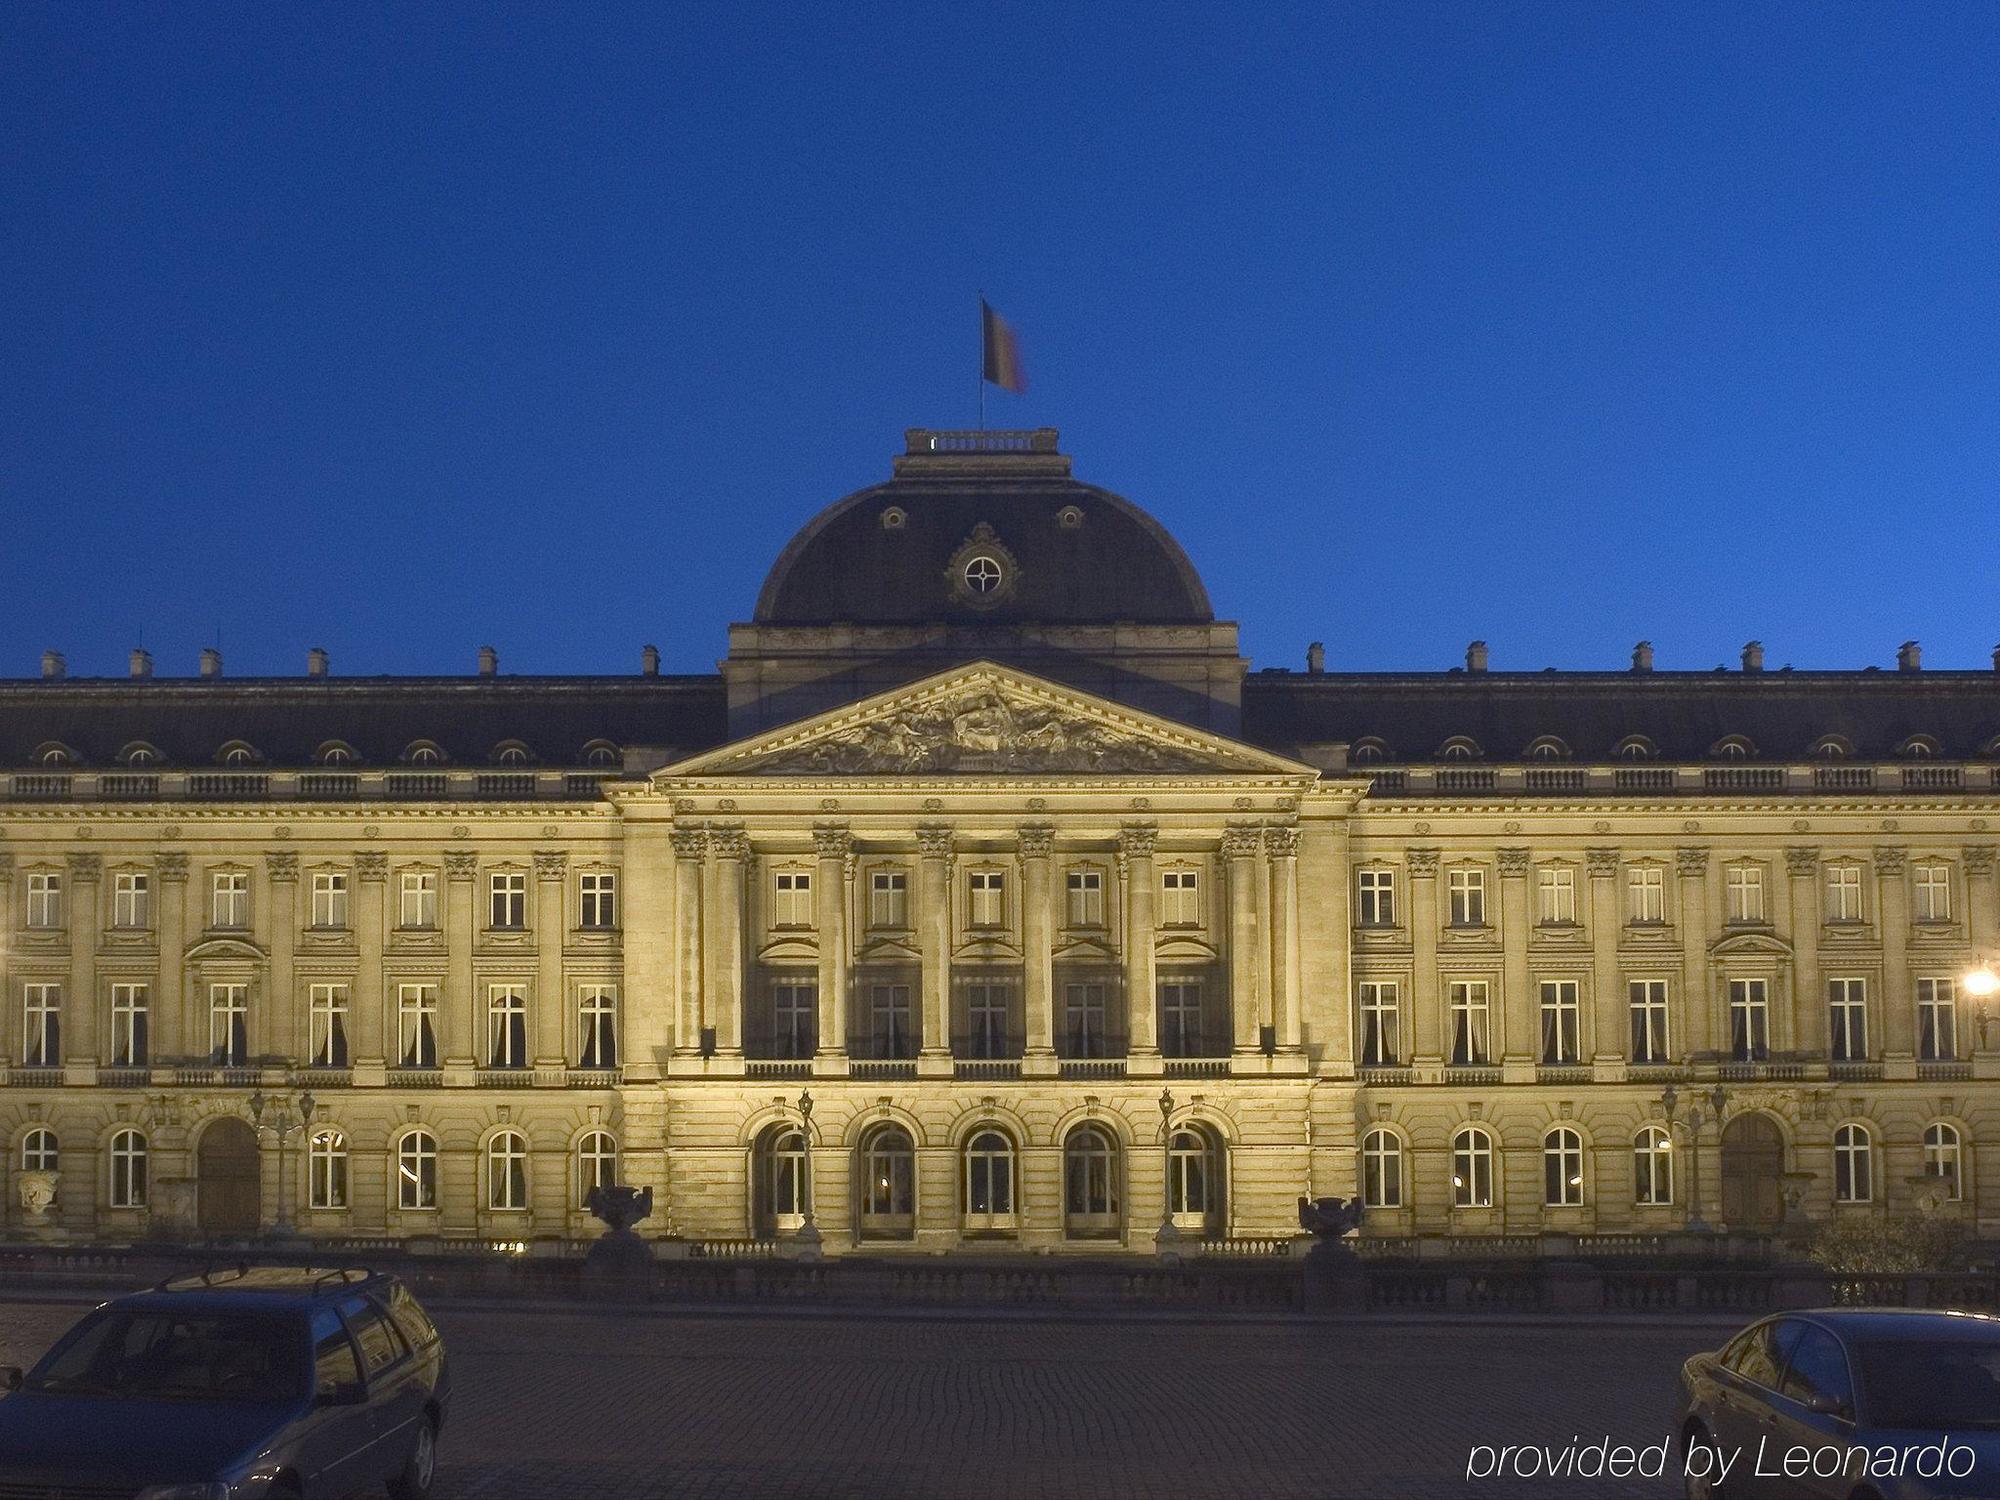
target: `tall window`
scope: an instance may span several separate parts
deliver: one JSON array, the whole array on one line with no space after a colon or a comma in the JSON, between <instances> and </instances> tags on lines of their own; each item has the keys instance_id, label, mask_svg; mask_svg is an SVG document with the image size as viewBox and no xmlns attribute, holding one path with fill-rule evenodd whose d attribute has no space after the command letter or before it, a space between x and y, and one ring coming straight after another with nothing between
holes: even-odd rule
<instances>
[{"instance_id":1,"label":"tall window","mask_svg":"<svg viewBox=\"0 0 2000 1500\"><path fill-rule=\"evenodd\" d=\"M1664 871L1657 865L1634 865L1629 868L1627 878L1629 920L1633 923L1659 923L1665 920Z\"/></svg>"},{"instance_id":2,"label":"tall window","mask_svg":"<svg viewBox=\"0 0 2000 1500\"><path fill-rule=\"evenodd\" d=\"M1486 981L1463 981L1450 983L1448 998L1451 1033L1451 1063L1458 1065L1482 1065L1490 1061L1489 1002L1489 987Z\"/></svg>"},{"instance_id":3,"label":"tall window","mask_svg":"<svg viewBox=\"0 0 2000 1500\"><path fill-rule=\"evenodd\" d=\"M1543 866L1538 871L1538 919L1541 924L1566 925L1576 923L1576 870L1569 866Z\"/></svg>"},{"instance_id":4,"label":"tall window","mask_svg":"<svg viewBox=\"0 0 2000 1500\"><path fill-rule=\"evenodd\" d=\"M1838 977L1827 980L1829 1015L1829 1057L1835 1061L1861 1061L1868 1057L1866 982L1862 977Z\"/></svg>"},{"instance_id":5,"label":"tall window","mask_svg":"<svg viewBox=\"0 0 2000 1500\"><path fill-rule=\"evenodd\" d=\"M907 1234L912 1228L915 1210L915 1155L911 1138L901 1126L891 1125L876 1129L868 1138L862 1154L862 1234Z\"/></svg>"},{"instance_id":6,"label":"tall window","mask_svg":"<svg viewBox=\"0 0 2000 1500\"><path fill-rule=\"evenodd\" d=\"M817 993L816 980L789 979L774 983L772 993L773 1019L773 1053L777 1058L800 1059L813 1057L816 1050Z\"/></svg>"},{"instance_id":7,"label":"tall window","mask_svg":"<svg viewBox=\"0 0 2000 1500\"><path fill-rule=\"evenodd\" d=\"M809 1188L804 1137L797 1128L785 1127L766 1137L762 1189L773 1221L768 1227L782 1230L798 1227L803 1221Z\"/></svg>"},{"instance_id":8,"label":"tall window","mask_svg":"<svg viewBox=\"0 0 2000 1500\"><path fill-rule=\"evenodd\" d=\"M1364 982L1359 987L1359 1009L1361 1049L1361 1063L1365 1066L1393 1065L1400 1060L1399 1011L1399 989L1395 982Z\"/></svg>"},{"instance_id":9,"label":"tall window","mask_svg":"<svg viewBox=\"0 0 2000 1500\"><path fill-rule=\"evenodd\" d=\"M605 930L617 927L617 875L608 871L586 871L579 875L580 924L584 929Z\"/></svg>"},{"instance_id":10,"label":"tall window","mask_svg":"<svg viewBox=\"0 0 2000 1500\"><path fill-rule=\"evenodd\" d=\"M1388 869L1361 869L1357 875L1357 923L1363 926L1394 926L1396 919L1394 872Z\"/></svg>"},{"instance_id":11,"label":"tall window","mask_svg":"<svg viewBox=\"0 0 2000 1500\"><path fill-rule=\"evenodd\" d=\"M773 875L774 886L773 925L781 927L810 927L813 921L811 872L795 870L778 870Z\"/></svg>"},{"instance_id":12,"label":"tall window","mask_svg":"<svg viewBox=\"0 0 2000 1500\"><path fill-rule=\"evenodd\" d=\"M111 986L112 1060L114 1066L141 1067L149 1063L149 989L145 983L116 983Z\"/></svg>"},{"instance_id":13,"label":"tall window","mask_svg":"<svg viewBox=\"0 0 2000 1500\"><path fill-rule=\"evenodd\" d=\"M348 907L349 889L347 873L339 871L319 871L312 876L311 923L313 927L325 929L345 929L348 925Z\"/></svg>"},{"instance_id":14,"label":"tall window","mask_svg":"<svg viewBox=\"0 0 2000 1500\"><path fill-rule=\"evenodd\" d=\"M1544 1202L1546 1206L1577 1206L1583 1202L1583 1148L1581 1135L1570 1126L1557 1126L1545 1135L1543 1143L1544 1173Z\"/></svg>"},{"instance_id":15,"label":"tall window","mask_svg":"<svg viewBox=\"0 0 2000 1500\"><path fill-rule=\"evenodd\" d=\"M487 1149L487 1206L493 1210L520 1210L528 1207L527 1173L527 1145L524 1137L513 1131L501 1131L489 1141Z\"/></svg>"},{"instance_id":16,"label":"tall window","mask_svg":"<svg viewBox=\"0 0 2000 1500\"><path fill-rule=\"evenodd\" d=\"M1725 879L1727 921L1734 923L1761 923L1765 921L1764 888L1764 870L1760 864L1738 864L1728 867Z\"/></svg>"},{"instance_id":17,"label":"tall window","mask_svg":"<svg viewBox=\"0 0 2000 1500\"><path fill-rule=\"evenodd\" d=\"M142 871L120 871L115 874L113 885L113 926L122 929L145 929L151 926L150 905L150 875Z\"/></svg>"},{"instance_id":18,"label":"tall window","mask_svg":"<svg viewBox=\"0 0 2000 1500\"><path fill-rule=\"evenodd\" d=\"M1956 1127L1946 1122L1935 1122L1926 1127L1923 1138L1923 1170L1928 1175L1942 1180L1947 1201L1960 1202L1963 1196L1963 1153L1961 1136Z\"/></svg>"},{"instance_id":19,"label":"tall window","mask_svg":"<svg viewBox=\"0 0 2000 1500\"><path fill-rule=\"evenodd\" d=\"M430 984L404 983L398 989L398 1049L399 1065L404 1068L434 1068L439 1066L436 1037L437 987Z\"/></svg>"},{"instance_id":20,"label":"tall window","mask_svg":"<svg viewBox=\"0 0 2000 1500\"><path fill-rule=\"evenodd\" d=\"M1219 1206L1220 1186L1220 1152L1213 1138L1202 1129L1182 1129L1174 1132L1169 1141L1168 1162L1169 1213L1191 1219L1198 1216L1205 1219Z\"/></svg>"},{"instance_id":21,"label":"tall window","mask_svg":"<svg viewBox=\"0 0 2000 1500\"><path fill-rule=\"evenodd\" d=\"M975 983L967 986L968 1056L978 1059L996 1059L1007 1056L1009 992L1005 985L994 983Z\"/></svg>"},{"instance_id":22,"label":"tall window","mask_svg":"<svg viewBox=\"0 0 2000 1500\"><path fill-rule=\"evenodd\" d=\"M438 1152L436 1138L426 1130L412 1130L402 1136L397 1146L397 1207L403 1210L432 1210L438 1206L437 1188Z\"/></svg>"},{"instance_id":23,"label":"tall window","mask_svg":"<svg viewBox=\"0 0 2000 1500\"><path fill-rule=\"evenodd\" d=\"M487 1041L487 1065L491 1068L521 1068L527 1066L526 1007L524 986L516 984L489 985Z\"/></svg>"},{"instance_id":24,"label":"tall window","mask_svg":"<svg viewBox=\"0 0 2000 1500\"><path fill-rule=\"evenodd\" d=\"M142 1208L146 1206L148 1195L148 1148L146 1136L136 1129L126 1128L115 1133L111 1142L109 1160L109 1206L113 1208Z\"/></svg>"},{"instance_id":25,"label":"tall window","mask_svg":"<svg viewBox=\"0 0 2000 1500\"><path fill-rule=\"evenodd\" d=\"M60 872L46 871L34 871L27 876L27 896L26 921L29 928L50 929L64 926L63 907L63 877Z\"/></svg>"},{"instance_id":26,"label":"tall window","mask_svg":"<svg viewBox=\"0 0 2000 1500\"><path fill-rule=\"evenodd\" d=\"M1480 867L1460 866L1447 871L1449 924L1456 927L1481 927L1486 923L1485 890L1485 871Z\"/></svg>"},{"instance_id":27,"label":"tall window","mask_svg":"<svg viewBox=\"0 0 2000 1500\"><path fill-rule=\"evenodd\" d=\"M1628 1003L1630 1015L1630 1062L1635 1063L1660 1064L1670 1060L1668 1022L1668 984L1664 979L1634 981L1628 982Z\"/></svg>"},{"instance_id":28,"label":"tall window","mask_svg":"<svg viewBox=\"0 0 2000 1500\"><path fill-rule=\"evenodd\" d=\"M1071 1131L1064 1143L1064 1203L1066 1232L1074 1237L1116 1234L1120 1209L1118 1154L1115 1142L1105 1127L1086 1123Z\"/></svg>"},{"instance_id":29,"label":"tall window","mask_svg":"<svg viewBox=\"0 0 2000 1500\"><path fill-rule=\"evenodd\" d=\"M349 1065L347 1029L348 1005L348 988L342 983L313 983L309 990L309 1043L308 1064L313 1067L344 1068Z\"/></svg>"},{"instance_id":30,"label":"tall window","mask_svg":"<svg viewBox=\"0 0 2000 1500\"><path fill-rule=\"evenodd\" d=\"M881 929L900 930L908 927L908 878L905 872L898 870L874 870L870 876L869 896L870 902L870 926Z\"/></svg>"},{"instance_id":31,"label":"tall window","mask_svg":"<svg viewBox=\"0 0 2000 1500\"><path fill-rule=\"evenodd\" d=\"M527 875L523 872L502 871L491 874L489 882L490 905L489 924L494 929L517 929L525 927Z\"/></svg>"},{"instance_id":32,"label":"tall window","mask_svg":"<svg viewBox=\"0 0 2000 1500\"><path fill-rule=\"evenodd\" d=\"M1829 864L1825 871L1826 921L1852 923L1862 921L1862 868L1854 864Z\"/></svg>"},{"instance_id":33,"label":"tall window","mask_svg":"<svg viewBox=\"0 0 2000 1500\"><path fill-rule=\"evenodd\" d=\"M1732 1059L1738 1062L1767 1060L1769 1051L1769 1021L1768 982L1760 977L1728 980L1728 1001Z\"/></svg>"},{"instance_id":34,"label":"tall window","mask_svg":"<svg viewBox=\"0 0 2000 1500\"><path fill-rule=\"evenodd\" d=\"M618 1175L618 1151L615 1139L608 1131L588 1131L579 1141L577 1151L578 1207L586 1207L592 1189L616 1186Z\"/></svg>"},{"instance_id":35,"label":"tall window","mask_svg":"<svg viewBox=\"0 0 2000 1500\"><path fill-rule=\"evenodd\" d=\"M349 1207L348 1152L346 1138L337 1129L323 1129L314 1133L310 1140L308 1157L309 1207L322 1210L339 1210Z\"/></svg>"},{"instance_id":36,"label":"tall window","mask_svg":"<svg viewBox=\"0 0 2000 1500\"><path fill-rule=\"evenodd\" d=\"M1067 872L1066 878L1068 925L1072 927L1101 927L1104 923L1104 904L1103 873L1096 869L1073 869Z\"/></svg>"},{"instance_id":37,"label":"tall window","mask_svg":"<svg viewBox=\"0 0 2000 1500\"><path fill-rule=\"evenodd\" d=\"M1952 915L1950 880L1950 866L1943 864L1921 864L1914 868L1914 919L1919 921L1948 922Z\"/></svg>"},{"instance_id":38,"label":"tall window","mask_svg":"<svg viewBox=\"0 0 2000 1500\"><path fill-rule=\"evenodd\" d=\"M47 1068L61 1066L61 985L52 983L37 983L24 985L24 1020L22 1060L24 1066Z\"/></svg>"},{"instance_id":39,"label":"tall window","mask_svg":"<svg viewBox=\"0 0 2000 1500\"><path fill-rule=\"evenodd\" d=\"M968 1144L966 1154L966 1192L965 1211L969 1219L988 1221L1011 1216L1014 1211L1013 1175L1014 1155L1011 1142L999 1131L985 1130L975 1135Z\"/></svg>"},{"instance_id":40,"label":"tall window","mask_svg":"<svg viewBox=\"0 0 2000 1500\"><path fill-rule=\"evenodd\" d=\"M1183 979L1162 981L1159 986L1161 1017L1161 1046L1164 1056L1185 1058L1202 1055L1203 1041L1202 1029L1203 1003L1202 985L1197 981Z\"/></svg>"},{"instance_id":41,"label":"tall window","mask_svg":"<svg viewBox=\"0 0 2000 1500\"><path fill-rule=\"evenodd\" d=\"M585 985L580 988L578 1006L579 1030L578 1067L588 1069L608 1069L618 1066L619 1051L617 1037L617 993L615 987L604 985Z\"/></svg>"},{"instance_id":42,"label":"tall window","mask_svg":"<svg viewBox=\"0 0 2000 1500\"><path fill-rule=\"evenodd\" d=\"M222 929L241 929L249 926L249 875L241 871L216 871L212 878L212 926Z\"/></svg>"},{"instance_id":43,"label":"tall window","mask_svg":"<svg viewBox=\"0 0 2000 1500\"><path fill-rule=\"evenodd\" d=\"M1493 1168L1493 1148L1491 1136L1481 1127L1469 1126L1461 1129L1454 1135L1452 1143L1453 1205L1460 1208L1485 1208L1492 1206Z\"/></svg>"},{"instance_id":44,"label":"tall window","mask_svg":"<svg viewBox=\"0 0 2000 1500\"><path fill-rule=\"evenodd\" d=\"M1834 1137L1834 1194L1836 1202L1851 1203L1864 1203L1872 1201L1872 1137L1865 1127L1853 1123L1837 1128Z\"/></svg>"},{"instance_id":45,"label":"tall window","mask_svg":"<svg viewBox=\"0 0 2000 1500\"><path fill-rule=\"evenodd\" d=\"M425 930L437 927L437 874L431 871L412 870L403 872L400 877L399 926L406 929Z\"/></svg>"},{"instance_id":46,"label":"tall window","mask_svg":"<svg viewBox=\"0 0 2000 1500\"><path fill-rule=\"evenodd\" d=\"M1539 984L1541 1040L1541 1062L1545 1064L1573 1064L1580 1060L1580 1007L1578 982L1571 980L1543 981Z\"/></svg>"},{"instance_id":47,"label":"tall window","mask_svg":"<svg viewBox=\"0 0 2000 1500\"><path fill-rule=\"evenodd\" d=\"M239 983L210 984L210 1060L217 1065L239 1067L247 1064L248 985Z\"/></svg>"},{"instance_id":48,"label":"tall window","mask_svg":"<svg viewBox=\"0 0 2000 1500\"><path fill-rule=\"evenodd\" d=\"M997 927L1004 923L1004 873L996 870L979 870L968 873L968 884L970 899L970 922L972 926Z\"/></svg>"},{"instance_id":49,"label":"tall window","mask_svg":"<svg viewBox=\"0 0 2000 1500\"><path fill-rule=\"evenodd\" d=\"M1362 1145L1362 1192L1365 1206L1380 1209L1399 1209L1403 1201L1403 1153L1400 1138L1387 1129L1375 1128L1364 1134Z\"/></svg>"},{"instance_id":50,"label":"tall window","mask_svg":"<svg viewBox=\"0 0 2000 1500\"><path fill-rule=\"evenodd\" d=\"M1669 1134L1662 1128L1649 1126L1640 1130L1634 1140L1634 1174L1635 1202L1644 1206L1668 1206L1674 1201L1672 1144Z\"/></svg>"},{"instance_id":51,"label":"tall window","mask_svg":"<svg viewBox=\"0 0 2000 1500\"><path fill-rule=\"evenodd\" d=\"M31 1128L23 1137L20 1160L23 1171L55 1171L59 1169L59 1152L58 1139L54 1132L44 1127Z\"/></svg>"},{"instance_id":52,"label":"tall window","mask_svg":"<svg viewBox=\"0 0 2000 1500\"><path fill-rule=\"evenodd\" d=\"M1954 1060L1958 1054L1956 1031L1956 981L1950 978L1921 977L1916 980L1918 1035L1917 1039L1918 1057L1922 1060L1937 1061Z\"/></svg>"},{"instance_id":53,"label":"tall window","mask_svg":"<svg viewBox=\"0 0 2000 1500\"><path fill-rule=\"evenodd\" d=\"M1073 982L1065 985L1065 1033L1068 1056L1076 1058L1101 1058L1107 1055L1107 1027L1105 986L1098 982Z\"/></svg>"},{"instance_id":54,"label":"tall window","mask_svg":"<svg viewBox=\"0 0 2000 1500\"><path fill-rule=\"evenodd\" d=\"M910 985L905 984L875 984L870 987L870 1040L873 1057L884 1059L906 1058L914 1055L915 1045L912 1022Z\"/></svg>"},{"instance_id":55,"label":"tall window","mask_svg":"<svg viewBox=\"0 0 2000 1500\"><path fill-rule=\"evenodd\" d=\"M1161 873L1162 889L1162 907L1161 920L1163 925L1176 927L1199 926L1201 921L1199 886L1199 872L1190 868L1166 869Z\"/></svg>"}]
</instances>

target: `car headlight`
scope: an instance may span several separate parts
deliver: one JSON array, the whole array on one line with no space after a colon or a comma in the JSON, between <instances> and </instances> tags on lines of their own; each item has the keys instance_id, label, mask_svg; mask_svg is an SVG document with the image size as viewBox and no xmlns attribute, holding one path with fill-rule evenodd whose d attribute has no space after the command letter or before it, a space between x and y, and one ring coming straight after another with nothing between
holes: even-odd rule
<instances>
[{"instance_id":1,"label":"car headlight","mask_svg":"<svg viewBox=\"0 0 2000 1500\"><path fill-rule=\"evenodd\" d=\"M197 1483L149 1487L138 1494L134 1500L231 1500L229 1485L218 1482Z\"/></svg>"}]
</instances>

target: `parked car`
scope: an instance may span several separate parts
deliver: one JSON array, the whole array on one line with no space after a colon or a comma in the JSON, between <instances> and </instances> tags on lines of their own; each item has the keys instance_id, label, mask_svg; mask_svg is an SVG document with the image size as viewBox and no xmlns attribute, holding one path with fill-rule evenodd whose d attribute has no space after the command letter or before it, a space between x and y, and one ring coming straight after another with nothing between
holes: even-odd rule
<instances>
[{"instance_id":1,"label":"parked car","mask_svg":"<svg viewBox=\"0 0 2000 1500\"><path fill-rule=\"evenodd\" d=\"M1677 1423L1684 1491L1693 1500L1947 1500L2000 1498L2000 1319L1978 1314L1880 1309L1836 1309L1777 1315L1750 1326L1719 1351L1695 1355L1683 1365Z\"/></svg>"},{"instance_id":2,"label":"parked car","mask_svg":"<svg viewBox=\"0 0 2000 1500\"><path fill-rule=\"evenodd\" d=\"M430 1492L449 1395L448 1361L437 1329L409 1290L395 1277L365 1271L259 1267L178 1280L98 1306L58 1341L30 1371L0 1370L0 1497L61 1495L62 1500L336 1500L385 1485L395 1500L421 1500Z\"/></svg>"}]
</instances>

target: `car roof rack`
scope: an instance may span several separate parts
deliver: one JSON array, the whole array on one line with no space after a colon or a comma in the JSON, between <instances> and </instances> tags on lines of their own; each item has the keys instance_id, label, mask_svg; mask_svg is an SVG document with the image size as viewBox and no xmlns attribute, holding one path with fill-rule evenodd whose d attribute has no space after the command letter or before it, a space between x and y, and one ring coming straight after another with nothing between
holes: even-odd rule
<instances>
[{"instance_id":1,"label":"car roof rack","mask_svg":"<svg viewBox=\"0 0 2000 1500\"><path fill-rule=\"evenodd\" d=\"M209 1264L200 1272L168 1275L153 1288L159 1291L184 1291L200 1289L218 1289L250 1280L255 1270L291 1271L298 1279L287 1289L317 1293L365 1283L382 1274L371 1268L347 1265L321 1268L305 1265L274 1264L254 1267L248 1260L240 1260L232 1265Z\"/></svg>"}]
</instances>

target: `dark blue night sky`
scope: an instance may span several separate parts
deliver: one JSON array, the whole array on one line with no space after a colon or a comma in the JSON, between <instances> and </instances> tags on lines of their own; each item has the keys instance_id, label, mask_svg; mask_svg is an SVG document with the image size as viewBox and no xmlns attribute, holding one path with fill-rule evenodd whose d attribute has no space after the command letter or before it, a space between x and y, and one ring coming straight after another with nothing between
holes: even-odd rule
<instances>
[{"instance_id":1,"label":"dark blue night sky","mask_svg":"<svg viewBox=\"0 0 2000 1500\"><path fill-rule=\"evenodd\" d=\"M1984 667L2000 629L1995 491L2000 458L2000 6L1411 4L1370 5L294 6L9 4L0 20L0 673L28 676L51 645L81 674L118 673L139 637L177 675L220 633L229 673L302 673L308 645L329 647L336 673L470 672L485 641L513 671L632 671L651 640L674 672L708 670L785 539L823 503L885 476L905 426L973 423L981 288L1021 333L1032 390L988 399L992 425L1058 425L1080 476L1135 498L1180 536L1257 664L1297 665L1317 637L1334 669L1444 668L1480 635L1498 668L1622 667L1635 638L1653 638L1661 667L1711 668L1760 636L1774 666L1884 666L1914 636L1932 667Z\"/></svg>"}]
</instances>

